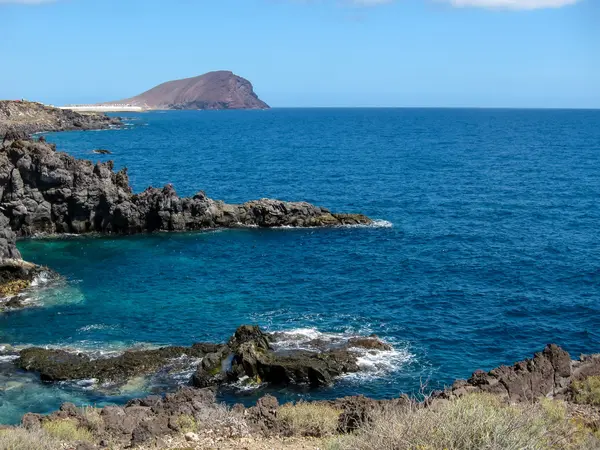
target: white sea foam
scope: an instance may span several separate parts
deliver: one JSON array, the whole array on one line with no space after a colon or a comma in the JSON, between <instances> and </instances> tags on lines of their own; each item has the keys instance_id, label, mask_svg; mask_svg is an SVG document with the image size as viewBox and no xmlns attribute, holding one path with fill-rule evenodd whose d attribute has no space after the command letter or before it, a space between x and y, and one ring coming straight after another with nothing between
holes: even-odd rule
<instances>
[{"instance_id":1,"label":"white sea foam","mask_svg":"<svg viewBox=\"0 0 600 450\"><path fill-rule=\"evenodd\" d=\"M31 287L38 287L42 285L46 284L50 282L52 277L50 273L46 271L44 271L40 273L32 280L31 285Z\"/></svg>"},{"instance_id":2,"label":"white sea foam","mask_svg":"<svg viewBox=\"0 0 600 450\"><path fill-rule=\"evenodd\" d=\"M355 347L348 347L350 351L358 354L357 363L360 368L360 372L346 375L342 378L363 380L384 377L399 370L414 360L415 355L411 353L406 344L387 343L392 345L392 350L378 350ZM275 341L272 346L277 351L303 350L316 352L348 346L349 339L360 336L355 333L332 333L322 332L315 328L299 328L275 333Z\"/></svg>"},{"instance_id":3,"label":"white sea foam","mask_svg":"<svg viewBox=\"0 0 600 450\"><path fill-rule=\"evenodd\" d=\"M391 228L393 227L393 223L390 221L379 219L375 219L372 224L371 227L382 228Z\"/></svg>"},{"instance_id":4,"label":"white sea foam","mask_svg":"<svg viewBox=\"0 0 600 450\"><path fill-rule=\"evenodd\" d=\"M338 225L332 227L334 228L393 228L393 223L389 221L381 219L374 219L372 223L368 224L354 224ZM325 227L317 226L299 226L283 225L281 226L273 227L270 229L279 230L291 230L314 229L322 229ZM255 228L255 226L244 226L247 228Z\"/></svg>"},{"instance_id":5,"label":"white sea foam","mask_svg":"<svg viewBox=\"0 0 600 450\"><path fill-rule=\"evenodd\" d=\"M96 324L92 324L80 328L76 331L79 332L99 331L104 330L114 330L119 328L119 326L118 325Z\"/></svg>"},{"instance_id":6,"label":"white sea foam","mask_svg":"<svg viewBox=\"0 0 600 450\"><path fill-rule=\"evenodd\" d=\"M396 372L406 365L413 361L415 356L406 348L394 348L388 351L377 351L355 348L354 351L361 355L357 358L357 363L360 368L360 372L343 375L343 378L360 380L380 378L390 374Z\"/></svg>"},{"instance_id":7,"label":"white sea foam","mask_svg":"<svg viewBox=\"0 0 600 450\"><path fill-rule=\"evenodd\" d=\"M250 377L246 376L242 376L235 382L230 385L238 391L243 392L247 392L256 390L266 385L266 383L257 383L253 381Z\"/></svg>"},{"instance_id":8,"label":"white sea foam","mask_svg":"<svg viewBox=\"0 0 600 450\"><path fill-rule=\"evenodd\" d=\"M1 355L0 358L0 363L6 362L10 362L15 360L19 358L19 355Z\"/></svg>"}]
</instances>

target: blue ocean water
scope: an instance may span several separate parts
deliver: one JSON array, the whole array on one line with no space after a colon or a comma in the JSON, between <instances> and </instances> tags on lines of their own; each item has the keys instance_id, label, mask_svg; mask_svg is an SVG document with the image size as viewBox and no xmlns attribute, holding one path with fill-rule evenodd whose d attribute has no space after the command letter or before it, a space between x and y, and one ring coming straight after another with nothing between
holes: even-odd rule
<instances>
[{"instance_id":1,"label":"blue ocean water","mask_svg":"<svg viewBox=\"0 0 600 450\"><path fill-rule=\"evenodd\" d=\"M226 340L239 324L256 323L272 331L287 331L302 336L376 333L396 346L394 352L364 359L365 372L318 391L277 391L281 397L330 398L354 393L384 398L418 390L424 381L432 389L469 375L477 368L487 369L527 357L554 341L574 354L600 352L600 111L428 109L275 109L268 111L212 111L154 112L130 115L127 129L95 132L72 132L47 135L60 149L78 157L99 160L114 159L116 168L127 166L135 191L172 182L181 196L204 190L209 196L233 203L264 197L313 202L339 212L360 212L380 220L375 228L235 230L109 238L85 238L22 241L19 246L25 259L45 265L66 276L66 283L38 293L41 307L0 316L0 341L15 345L45 345L107 351L138 345L190 344L199 341ZM0 365L0 422L15 422L24 411L48 412L65 400L96 403L119 401L171 383L140 381L116 392L74 385L41 385L34 376L15 373L8 361ZM251 400L265 391L238 392L234 389L222 395L227 401ZM91 153L98 147L114 152L107 157Z\"/></svg>"}]
</instances>

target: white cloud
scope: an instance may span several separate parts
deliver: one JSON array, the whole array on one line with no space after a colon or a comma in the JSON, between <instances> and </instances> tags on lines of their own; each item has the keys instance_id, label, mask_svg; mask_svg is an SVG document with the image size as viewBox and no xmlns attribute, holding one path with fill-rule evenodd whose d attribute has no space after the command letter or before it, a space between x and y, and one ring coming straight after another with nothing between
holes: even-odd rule
<instances>
[{"instance_id":1,"label":"white cloud","mask_svg":"<svg viewBox=\"0 0 600 450\"><path fill-rule=\"evenodd\" d=\"M448 2L457 7L477 7L503 9L524 10L529 10L547 8L557 8L574 4L581 0L442 0Z\"/></svg>"},{"instance_id":2,"label":"white cloud","mask_svg":"<svg viewBox=\"0 0 600 450\"><path fill-rule=\"evenodd\" d=\"M473 7L493 9L528 10L548 8L557 8L575 4L581 0L430 0L444 3L448 3L456 7ZM346 2L359 6L374 6L392 3L396 1L405 1L403 0L345 0Z\"/></svg>"},{"instance_id":3,"label":"white cloud","mask_svg":"<svg viewBox=\"0 0 600 450\"><path fill-rule=\"evenodd\" d=\"M352 3L356 5L365 6L373 6L383 4L391 3L395 0L352 0Z\"/></svg>"},{"instance_id":4,"label":"white cloud","mask_svg":"<svg viewBox=\"0 0 600 450\"><path fill-rule=\"evenodd\" d=\"M34 4L49 3L54 1L56 0L0 0L0 4L12 3L15 4Z\"/></svg>"}]
</instances>

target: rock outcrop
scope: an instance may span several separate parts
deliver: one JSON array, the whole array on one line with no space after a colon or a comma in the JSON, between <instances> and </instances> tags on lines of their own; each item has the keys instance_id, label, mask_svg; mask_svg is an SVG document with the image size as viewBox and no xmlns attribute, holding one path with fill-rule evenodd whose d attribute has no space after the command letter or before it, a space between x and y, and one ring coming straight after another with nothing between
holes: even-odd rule
<instances>
[{"instance_id":1,"label":"rock outcrop","mask_svg":"<svg viewBox=\"0 0 600 450\"><path fill-rule=\"evenodd\" d=\"M121 355L112 357L92 358L87 354L63 350L33 347L22 350L15 364L20 369L38 373L43 381L49 382L88 379L96 379L102 382L123 382L135 376L154 374L177 359L187 358L191 361L202 358L194 363L197 367L190 382L198 388L217 387L225 383L245 380L248 384L266 382L277 385L306 384L313 386L328 385L339 375L359 371L356 343L330 350L314 352L298 350L279 352L272 347L273 335L266 334L258 326L243 326L238 328L230 340L226 344L197 343L190 347L165 347L160 349L127 351ZM379 348L389 348L379 340Z\"/></svg>"},{"instance_id":2,"label":"rock outcrop","mask_svg":"<svg viewBox=\"0 0 600 450\"><path fill-rule=\"evenodd\" d=\"M92 358L84 353L71 352L63 350L32 347L22 350L15 363L20 369L39 373L42 381L60 381L90 379L96 379L102 382L118 382L125 381L133 377L153 373L166 366L172 360L184 358L196 359L214 351L220 346L213 344L196 344L191 347L169 347L147 350L135 350L127 351L118 356L103 358Z\"/></svg>"},{"instance_id":3,"label":"rock outcrop","mask_svg":"<svg viewBox=\"0 0 600 450\"><path fill-rule=\"evenodd\" d=\"M202 191L189 198L180 198L171 184L161 188L149 188L139 194L134 194L130 186L126 168L114 173L112 161L95 164L88 160L80 160L61 152L41 138L36 141L27 138L25 132L12 130L6 135L0 146L0 274L14 268L14 261L21 258L16 246L16 239L41 234L61 234L108 233L129 234L159 231L186 231L225 227L325 227L373 223L371 219L359 214L335 214L326 209L303 202L287 202L269 199L258 200L236 205L210 199ZM3 269L6 261L8 269Z\"/></svg>"},{"instance_id":4,"label":"rock outcrop","mask_svg":"<svg viewBox=\"0 0 600 450\"><path fill-rule=\"evenodd\" d=\"M289 433L288 424L280 413L281 406L275 397L268 395L259 399L255 406L248 408L238 405L228 409L216 403L213 389L195 389L186 386L175 393L132 400L124 406L109 406L99 409L90 408L82 409L70 403L63 404L60 410L49 415L27 414L22 418L22 426L30 430L37 430L49 421L71 420L84 429L92 430L98 446L88 443L86 448L105 448L108 442L128 447L158 445L168 436L182 435L191 425L195 431L201 431L204 423L209 423L209 429L203 430L211 435L225 435L231 437L239 437L251 434L284 436ZM435 407L439 403L472 392L499 394L514 402L533 402L542 397L555 397L572 402L570 387L572 382L586 377L600 375L600 355L583 356L578 360L572 361L567 352L554 345L550 345L542 352L536 354L533 359L520 362L511 367L502 366L487 373L478 371L468 381L459 381L448 391L436 393L422 404L406 396L387 400L376 400L361 396L352 396L330 401L320 401L315 403L327 405L339 412L337 431L341 433L351 432L368 423L383 412L408 407L415 411L421 408ZM269 347L272 336L264 334L254 327L241 327L227 345L242 346L251 341L259 348Z\"/></svg>"},{"instance_id":5,"label":"rock outcrop","mask_svg":"<svg viewBox=\"0 0 600 450\"><path fill-rule=\"evenodd\" d=\"M564 398L570 395L570 387L573 381L577 381L592 375L600 375L600 355L583 356L578 360L571 360L569 353L556 345L549 345L541 352L536 353L533 358L518 362L512 366L501 366L488 372L478 370L467 380L457 380L452 387L444 391L435 392L432 397L449 399L471 393L480 392L495 394L503 396L514 402L533 401L541 397Z\"/></svg>"},{"instance_id":6,"label":"rock outcrop","mask_svg":"<svg viewBox=\"0 0 600 450\"><path fill-rule=\"evenodd\" d=\"M223 383L245 379L252 383L265 382L276 385L304 384L312 386L321 386L331 384L336 377L348 373L358 372L360 369L357 363L358 353L351 350L358 345L349 343L345 346L316 352L300 350L275 351L270 343L274 340L273 335L264 334L257 326L244 326L239 328L225 347L205 356L192 378L193 385L201 388L218 385ZM380 347L386 347L384 343L378 340Z\"/></svg>"},{"instance_id":7,"label":"rock outcrop","mask_svg":"<svg viewBox=\"0 0 600 450\"><path fill-rule=\"evenodd\" d=\"M157 231L181 231L220 227L254 226L261 227L295 226L299 227L368 224L372 221L363 215L332 214L329 210L303 202L287 202L265 199L234 205L210 199L202 191L190 198L180 198L171 184L162 188L150 188L139 194L134 194L130 187L126 168L114 173L112 162L94 164L88 160L78 160L64 153L56 152L54 146L45 142L17 140L6 142L0 149L0 208L5 217L0 224L8 222L11 230L19 237L31 236L41 233L116 233L127 234ZM2 256L9 257L12 250L7 250ZM12 237L7 229L7 243Z\"/></svg>"},{"instance_id":8,"label":"rock outcrop","mask_svg":"<svg viewBox=\"0 0 600 450\"><path fill-rule=\"evenodd\" d=\"M115 102L108 102L112 104L124 104L162 110L175 109L210 110L221 109L269 109L268 105L257 97L251 82L228 71L215 71L196 77L166 82L155 87L137 96Z\"/></svg>"},{"instance_id":9,"label":"rock outcrop","mask_svg":"<svg viewBox=\"0 0 600 450\"><path fill-rule=\"evenodd\" d=\"M82 114L69 110L64 110L34 102L20 101L0 101L0 141L8 134L11 134L10 139L14 140L14 133L18 133L23 137L37 132L52 131L85 130L106 129L123 124L119 119L109 117L103 114Z\"/></svg>"}]
</instances>

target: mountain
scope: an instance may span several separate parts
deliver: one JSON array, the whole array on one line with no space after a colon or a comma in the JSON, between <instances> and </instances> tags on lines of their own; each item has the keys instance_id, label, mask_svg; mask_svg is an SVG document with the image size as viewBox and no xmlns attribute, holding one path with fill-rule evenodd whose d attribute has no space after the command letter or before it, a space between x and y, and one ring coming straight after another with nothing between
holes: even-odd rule
<instances>
[{"instance_id":1,"label":"mountain","mask_svg":"<svg viewBox=\"0 0 600 450\"><path fill-rule=\"evenodd\" d=\"M137 96L119 101L109 103L126 104L144 107L151 109L247 109L269 109L268 105L257 97L254 91L251 82L228 71L215 71L196 77L166 82L155 87Z\"/></svg>"}]
</instances>

